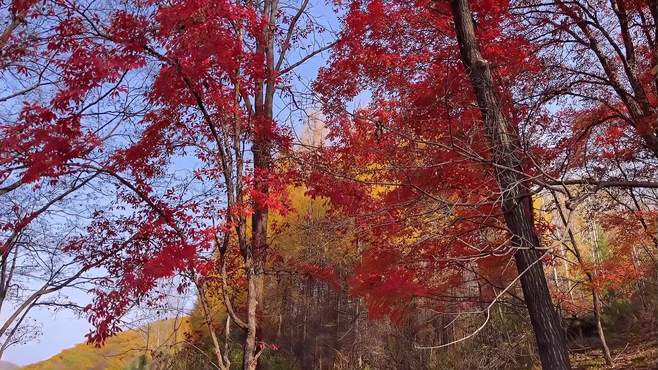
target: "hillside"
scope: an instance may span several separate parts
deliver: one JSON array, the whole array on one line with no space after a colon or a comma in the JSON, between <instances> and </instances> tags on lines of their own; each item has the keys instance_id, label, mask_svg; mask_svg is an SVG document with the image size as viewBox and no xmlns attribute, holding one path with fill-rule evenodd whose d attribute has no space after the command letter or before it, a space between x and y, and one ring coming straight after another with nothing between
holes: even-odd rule
<instances>
[{"instance_id":1,"label":"hillside","mask_svg":"<svg viewBox=\"0 0 658 370\"><path fill-rule=\"evenodd\" d=\"M14 364L10 362L4 361L0 361L0 370L15 370L19 369L19 366Z\"/></svg>"},{"instance_id":2,"label":"hillside","mask_svg":"<svg viewBox=\"0 0 658 370\"><path fill-rule=\"evenodd\" d=\"M136 365L141 357L148 351L155 350L162 346L170 345L179 341L183 336L189 324L188 319L172 319L157 321L141 328L123 332L107 340L106 344L99 348L83 343L79 344L56 355L46 360L26 366L24 370L124 370Z\"/></svg>"}]
</instances>

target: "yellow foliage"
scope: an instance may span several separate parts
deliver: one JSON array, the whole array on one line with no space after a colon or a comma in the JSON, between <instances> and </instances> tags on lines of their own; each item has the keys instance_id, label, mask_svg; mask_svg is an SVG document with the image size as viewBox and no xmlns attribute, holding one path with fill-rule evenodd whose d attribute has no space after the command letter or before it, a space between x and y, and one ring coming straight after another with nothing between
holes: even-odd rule
<instances>
[{"instance_id":1,"label":"yellow foliage","mask_svg":"<svg viewBox=\"0 0 658 370\"><path fill-rule=\"evenodd\" d=\"M535 218L551 223L553 217L552 213L545 210L545 201L541 196L535 195L532 199L532 206L534 213Z\"/></svg>"},{"instance_id":2,"label":"yellow foliage","mask_svg":"<svg viewBox=\"0 0 658 370\"><path fill-rule=\"evenodd\" d=\"M24 367L24 370L125 370L141 356L148 353L152 350L160 350L179 342L184 339L185 332L189 330L189 318L156 321L138 329L125 331L108 339L104 346L99 348L83 343L79 344L56 355L46 360Z\"/></svg>"},{"instance_id":3,"label":"yellow foliage","mask_svg":"<svg viewBox=\"0 0 658 370\"><path fill-rule=\"evenodd\" d=\"M349 255L349 250L352 245L349 235L336 231L336 224L329 214L329 204L327 199L320 197L312 198L306 194L306 187L289 187L288 192L289 205L292 211L285 215L271 214L269 226L270 245L280 255L314 263L321 263L320 258L325 261L333 261L333 265L340 264L341 260Z\"/></svg>"}]
</instances>

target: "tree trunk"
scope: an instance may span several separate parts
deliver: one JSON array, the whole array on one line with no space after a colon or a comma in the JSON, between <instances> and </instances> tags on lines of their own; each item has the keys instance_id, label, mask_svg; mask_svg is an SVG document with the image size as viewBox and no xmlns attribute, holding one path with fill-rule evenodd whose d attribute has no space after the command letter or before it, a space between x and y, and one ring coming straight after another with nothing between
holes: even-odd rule
<instances>
[{"instance_id":1,"label":"tree trunk","mask_svg":"<svg viewBox=\"0 0 658 370\"><path fill-rule=\"evenodd\" d=\"M198 296L198 300L201 305L203 318L205 324L211 337L213 348L217 361L217 368L220 370L228 370L230 366L230 363L225 363L225 357L222 353L220 343L215 331L211 309L208 303L207 296L203 283L197 283ZM226 335L225 340L227 344L230 338Z\"/></svg>"},{"instance_id":2,"label":"tree trunk","mask_svg":"<svg viewBox=\"0 0 658 370\"><path fill-rule=\"evenodd\" d=\"M252 256L248 256L246 260L247 277L248 281L247 304L247 335L244 344L243 370L254 370L257 368L259 353L257 338L257 308L262 295L263 283L263 275L258 271L259 267Z\"/></svg>"},{"instance_id":3,"label":"tree trunk","mask_svg":"<svg viewBox=\"0 0 658 370\"><path fill-rule=\"evenodd\" d=\"M613 363L609 348L608 348L603 329L601 321L601 302L600 297L594 286L594 278L596 274L596 267L593 272L588 272L587 275L589 280L592 285L593 312L594 312L598 335L600 340L606 364L611 365ZM598 248L598 241L599 239L597 231L597 225L594 221L593 228L592 259L597 265L599 261Z\"/></svg>"},{"instance_id":4,"label":"tree trunk","mask_svg":"<svg viewBox=\"0 0 658 370\"><path fill-rule=\"evenodd\" d=\"M507 226L511 233L513 245L517 248L515 255L516 266L521 276L521 281L524 297L534 331L543 368L554 370L570 369L570 365L566 343L559 317L553 306L540 259L538 236L534 227L531 198L526 185L520 158L520 147L517 134L502 114L494 87L489 64L482 56L476 42L473 20L468 0L452 0L451 5L461 56L477 98L478 105L482 113L485 127L492 153L497 182L502 194L502 208Z\"/></svg>"},{"instance_id":5,"label":"tree trunk","mask_svg":"<svg viewBox=\"0 0 658 370\"><path fill-rule=\"evenodd\" d=\"M248 281L247 304L247 336L244 343L244 347L243 370L256 370L260 351L257 345L258 305L262 303L263 299L264 279L263 273L264 265L264 259L267 246L267 228L268 212L267 208L257 208L252 217L252 240L251 247L247 252L245 259L245 267ZM267 192L267 184L257 184L255 186L265 193ZM259 167L256 153L254 153L254 165L256 169L270 167Z\"/></svg>"},{"instance_id":6,"label":"tree trunk","mask_svg":"<svg viewBox=\"0 0 658 370\"><path fill-rule=\"evenodd\" d=\"M571 242L572 247L571 251L580 266L584 269L587 280L592 286L591 290L593 302L592 310L595 316L598 334L603 350L605 360L608 365L612 365L612 360L609 349L607 345L604 332L601 324L600 313L600 305L601 307L600 297L594 287L594 276L592 272L588 271L582 258L579 246L577 242L574 234L568 221L571 217L566 217L555 193L551 193L556 202L556 205L559 216L565 226L566 232ZM595 262L597 262L596 251L596 242L598 239L595 232L594 238L593 257ZM579 328L579 339L583 342L583 337L582 328ZM596 225L594 225L594 230L596 230ZM571 287L569 287L570 291L571 293Z\"/></svg>"},{"instance_id":7,"label":"tree trunk","mask_svg":"<svg viewBox=\"0 0 658 370\"><path fill-rule=\"evenodd\" d=\"M273 69L274 33L278 2L274 0L264 0L262 14L269 20L268 25L264 30L263 39L257 42L257 52L265 57L266 71L265 79L257 82L254 97L254 138L252 147L255 182L255 190L266 196L269 192L269 176L273 168L272 154L273 104L274 93L276 89L276 77ZM247 336L244 347L243 370L256 370L261 350L257 348L257 313L258 305L263 299L264 279L263 272L268 244L267 234L269 210L265 204L254 204L254 212L252 216L252 239L250 249L245 254L245 265L248 279L247 316Z\"/></svg>"},{"instance_id":8,"label":"tree trunk","mask_svg":"<svg viewBox=\"0 0 658 370\"><path fill-rule=\"evenodd\" d=\"M266 206L256 204L252 219L252 239L250 248L245 254L245 266L247 274L248 284L247 311L247 336L244 347L243 370L256 370L259 351L257 347L257 313L258 305L262 304L264 281L263 273L265 257L267 250L267 230L269 210ZM271 139L268 131L261 131L265 135L256 139L252 147L254 159L254 172L258 174L269 173L272 169ZM268 178L256 178L255 185L256 189L263 194L269 194ZM259 111L255 119L260 120L260 124L270 125L272 106L270 102L265 107L265 119L260 119Z\"/></svg>"},{"instance_id":9,"label":"tree trunk","mask_svg":"<svg viewBox=\"0 0 658 370\"><path fill-rule=\"evenodd\" d=\"M610 350L607 344L601 321L601 303L600 298L597 291L592 287L592 293L594 313L597 327L597 331L601 344L604 355L605 360L607 365L613 365L613 360L611 356Z\"/></svg>"}]
</instances>

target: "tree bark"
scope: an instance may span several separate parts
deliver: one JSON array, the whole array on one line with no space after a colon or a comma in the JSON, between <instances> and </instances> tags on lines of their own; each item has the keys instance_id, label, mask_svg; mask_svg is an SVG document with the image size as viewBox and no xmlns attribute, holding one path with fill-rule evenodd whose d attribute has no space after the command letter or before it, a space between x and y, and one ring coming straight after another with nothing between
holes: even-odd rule
<instances>
[{"instance_id":1,"label":"tree bark","mask_svg":"<svg viewBox=\"0 0 658 370\"><path fill-rule=\"evenodd\" d=\"M276 19L278 0L265 0L262 5L262 15L268 19L268 24L263 33L263 39L257 42L257 53L264 56L266 74L264 79L257 81L254 97L254 139L252 147L255 181L255 187L257 191L265 195L269 193L269 175L273 168L272 144L273 114L273 104L276 87L276 74L274 70L274 50ZM250 249L244 253L248 284L247 311L247 336L244 347L243 370L256 370L258 363L258 359L263 349L257 348L257 305L262 304L264 284L263 272L266 252L268 245L267 234L269 210L267 206L262 204L254 204L254 212L252 216L252 239Z\"/></svg>"},{"instance_id":2,"label":"tree bark","mask_svg":"<svg viewBox=\"0 0 658 370\"><path fill-rule=\"evenodd\" d=\"M605 361L607 365L612 365L613 361L609 347L608 347L604 332L602 325L601 316L601 303L600 298L597 291L592 287L593 308L597 327L597 331L601 344L604 355Z\"/></svg>"},{"instance_id":3,"label":"tree bark","mask_svg":"<svg viewBox=\"0 0 658 370\"><path fill-rule=\"evenodd\" d=\"M570 369L570 365L566 343L559 317L553 306L540 258L539 248L540 244L534 225L531 198L523 175L518 135L502 113L494 86L489 64L482 56L477 45L471 9L467 0L451 0L451 7L462 60L466 68L482 114L486 133L491 147L497 183L502 194L502 208L507 226L512 235L512 243L517 250L515 256L517 269L522 275L520 279L526 304L534 332L543 369L555 370Z\"/></svg>"},{"instance_id":4,"label":"tree bark","mask_svg":"<svg viewBox=\"0 0 658 370\"><path fill-rule=\"evenodd\" d=\"M263 287L263 275L259 270L262 266L255 262L253 257L246 258L246 265L248 281L247 312L247 336L244 343L243 370L256 370L258 363L258 358L260 354L257 341L257 309L261 299Z\"/></svg>"},{"instance_id":5,"label":"tree bark","mask_svg":"<svg viewBox=\"0 0 658 370\"><path fill-rule=\"evenodd\" d=\"M213 350L217 360L217 368L220 370L228 370L230 367L230 362L224 362L227 358L222 352L219 339L215 331L212 315L212 311L207 299L207 294L202 282L197 283L198 296L198 300L201 304L203 319L211 337L213 348ZM230 338L226 335L225 340L227 344Z\"/></svg>"}]
</instances>

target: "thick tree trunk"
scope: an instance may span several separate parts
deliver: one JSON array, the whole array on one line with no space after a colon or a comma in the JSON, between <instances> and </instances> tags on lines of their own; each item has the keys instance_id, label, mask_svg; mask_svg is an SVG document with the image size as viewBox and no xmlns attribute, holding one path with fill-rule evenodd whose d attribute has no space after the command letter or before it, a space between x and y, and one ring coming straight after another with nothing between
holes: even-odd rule
<instances>
[{"instance_id":1,"label":"thick tree trunk","mask_svg":"<svg viewBox=\"0 0 658 370\"><path fill-rule=\"evenodd\" d=\"M486 132L491 147L497 182L502 194L502 208L507 225L512 235L512 241L517 250L515 254L516 265L521 277L521 281L524 297L534 331L543 368L554 370L570 369L570 365L566 343L559 317L553 306L540 259L539 240L534 227L531 198L523 176L518 135L503 115L494 87L489 64L482 56L476 42L473 20L468 0L451 0L451 6L462 60L465 65L477 98L478 105L482 113Z\"/></svg>"}]
</instances>

